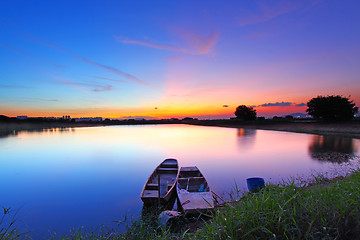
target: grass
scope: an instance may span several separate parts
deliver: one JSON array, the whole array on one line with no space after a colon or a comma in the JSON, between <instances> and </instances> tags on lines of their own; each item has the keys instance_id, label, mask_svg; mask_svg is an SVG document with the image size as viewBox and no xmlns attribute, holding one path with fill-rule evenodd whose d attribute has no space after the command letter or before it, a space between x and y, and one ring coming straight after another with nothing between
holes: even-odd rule
<instances>
[{"instance_id":1,"label":"grass","mask_svg":"<svg viewBox=\"0 0 360 240\"><path fill-rule=\"evenodd\" d=\"M196 238L201 239L357 239L360 234L360 172L357 172L347 177L333 180L330 185L315 184L310 187L298 187L294 183L287 185L278 186L272 185L268 186L263 190L255 194L248 194L240 201L228 208L219 210L214 215L213 220L197 233Z\"/></svg>"},{"instance_id":2,"label":"grass","mask_svg":"<svg viewBox=\"0 0 360 240\"><path fill-rule=\"evenodd\" d=\"M22 233L24 232L19 231L15 224L18 220L16 216L18 211L15 211L10 208L2 207L2 215L0 219L0 240L4 240L23 239L29 239L29 237L27 233Z\"/></svg>"},{"instance_id":3,"label":"grass","mask_svg":"<svg viewBox=\"0 0 360 240\"><path fill-rule=\"evenodd\" d=\"M134 239L358 239L360 235L360 172L359 170L348 176L329 181L321 176L315 179L315 183L302 186L298 186L294 183L275 185L269 185L258 193L246 193L241 200L234 203L227 207L220 208L215 211L211 220L195 232L191 233L186 229L176 233L161 229L157 224L158 210L143 212L143 217L139 220L130 220L125 233L120 233L105 227L96 231L86 231L82 229L74 230L66 236L53 236L49 239L76 240L84 239L103 240ZM27 234L21 235L13 226L17 218L13 218L5 225L4 217L10 216L8 210L4 208L4 214L0 224L0 240L20 239L19 237L25 238Z\"/></svg>"}]
</instances>

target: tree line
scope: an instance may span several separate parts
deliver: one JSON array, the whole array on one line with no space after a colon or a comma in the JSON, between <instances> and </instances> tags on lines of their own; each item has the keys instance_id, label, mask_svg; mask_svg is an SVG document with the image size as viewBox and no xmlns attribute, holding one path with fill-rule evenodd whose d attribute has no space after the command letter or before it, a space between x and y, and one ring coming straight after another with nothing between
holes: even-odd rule
<instances>
[{"instance_id":1,"label":"tree line","mask_svg":"<svg viewBox=\"0 0 360 240\"><path fill-rule=\"evenodd\" d=\"M355 114L358 112L358 108L354 102L348 97L344 97L340 95L331 95L329 96L318 96L314 98L307 102L307 108L306 112L310 115L315 119L319 120L332 121L344 121L353 119ZM251 106L240 105L236 109L235 114L236 118L246 121L251 121L257 119L257 114L255 109Z\"/></svg>"}]
</instances>

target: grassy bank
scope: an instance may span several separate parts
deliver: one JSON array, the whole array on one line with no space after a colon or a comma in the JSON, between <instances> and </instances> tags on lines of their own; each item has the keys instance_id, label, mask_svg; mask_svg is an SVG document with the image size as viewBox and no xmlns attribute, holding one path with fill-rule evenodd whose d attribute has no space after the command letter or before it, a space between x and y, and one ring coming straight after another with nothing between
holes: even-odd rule
<instances>
[{"instance_id":1,"label":"grassy bank","mask_svg":"<svg viewBox=\"0 0 360 240\"><path fill-rule=\"evenodd\" d=\"M270 185L258 193L246 193L241 200L230 205L216 210L211 220L206 222L204 226L193 233L189 233L186 226L180 233L170 233L159 228L156 221L158 215L153 212L145 214L142 219L133 221L129 224L125 233L120 234L113 230L105 228L95 232L89 232L82 230L75 231L65 236L54 236L50 239L137 239L357 239L360 235L360 173L358 170L349 176L330 180L320 177L316 179L314 183L299 187L294 184ZM13 234L8 235L1 225L0 239L16 239L17 232L16 228L8 228Z\"/></svg>"},{"instance_id":2,"label":"grassy bank","mask_svg":"<svg viewBox=\"0 0 360 240\"><path fill-rule=\"evenodd\" d=\"M185 122L188 124L202 126L226 127L231 128L259 129L264 130L285 131L289 132L304 133L324 135L331 135L356 138L360 139L360 119L355 119L351 121L343 122L325 122L305 119L301 120L292 120L282 119L276 120L268 119L266 120L249 121L229 120L205 120L191 121Z\"/></svg>"}]
</instances>

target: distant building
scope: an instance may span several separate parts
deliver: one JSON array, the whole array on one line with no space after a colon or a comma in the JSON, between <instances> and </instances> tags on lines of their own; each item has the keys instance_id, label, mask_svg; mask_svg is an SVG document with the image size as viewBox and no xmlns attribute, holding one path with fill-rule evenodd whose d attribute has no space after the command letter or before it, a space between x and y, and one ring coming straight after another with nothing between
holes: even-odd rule
<instances>
[{"instance_id":1,"label":"distant building","mask_svg":"<svg viewBox=\"0 0 360 240\"><path fill-rule=\"evenodd\" d=\"M58 117L57 116L57 120L71 120L71 117L68 115L64 115L66 116Z\"/></svg>"},{"instance_id":2,"label":"distant building","mask_svg":"<svg viewBox=\"0 0 360 240\"><path fill-rule=\"evenodd\" d=\"M98 122L102 121L102 117L95 117L91 118L89 117L85 117L83 118L75 118L75 122Z\"/></svg>"}]
</instances>

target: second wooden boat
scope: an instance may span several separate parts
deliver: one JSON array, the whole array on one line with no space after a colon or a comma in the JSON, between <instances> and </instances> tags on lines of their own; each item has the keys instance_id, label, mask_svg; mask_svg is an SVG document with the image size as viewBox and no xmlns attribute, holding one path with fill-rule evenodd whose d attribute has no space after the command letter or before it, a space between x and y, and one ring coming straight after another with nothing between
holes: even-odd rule
<instances>
[{"instance_id":1,"label":"second wooden boat","mask_svg":"<svg viewBox=\"0 0 360 240\"><path fill-rule=\"evenodd\" d=\"M214 206L214 199L207 182L204 176L196 166L191 167L181 167L179 174L177 185L178 206L178 210L180 210L186 214L191 214L204 213L213 210Z\"/></svg>"},{"instance_id":2,"label":"second wooden boat","mask_svg":"<svg viewBox=\"0 0 360 240\"><path fill-rule=\"evenodd\" d=\"M175 159L165 159L153 172L150 176L145 184L141 193L141 198L145 205L155 205L160 203L162 205L166 205L173 199L175 199L176 189L176 185L178 174L179 169L178 165L178 161Z\"/></svg>"}]
</instances>

